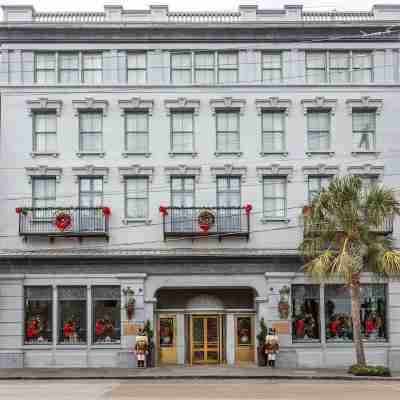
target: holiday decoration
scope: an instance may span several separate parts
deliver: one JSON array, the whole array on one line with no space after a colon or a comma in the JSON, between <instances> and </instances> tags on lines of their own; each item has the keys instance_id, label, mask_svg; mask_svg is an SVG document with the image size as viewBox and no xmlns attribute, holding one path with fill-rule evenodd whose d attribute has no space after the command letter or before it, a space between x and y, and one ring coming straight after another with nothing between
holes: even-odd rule
<instances>
[{"instance_id":1,"label":"holiday decoration","mask_svg":"<svg viewBox=\"0 0 400 400\"><path fill-rule=\"evenodd\" d=\"M63 231L69 228L72 224L72 218L70 214L68 212L64 211L59 211L61 212L57 213L54 219L54 224L59 230Z\"/></svg>"},{"instance_id":2,"label":"holiday decoration","mask_svg":"<svg viewBox=\"0 0 400 400\"><path fill-rule=\"evenodd\" d=\"M311 216L312 208L309 206L304 206L302 212L304 217L308 217Z\"/></svg>"},{"instance_id":3,"label":"holiday decoration","mask_svg":"<svg viewBox=\"0 0 400 400\"><path fill-rule=\"evenodd\" d=\"M167 207L161 205L159 208L160 215L161 214L164 218L164 216L168 215L167 208Z\"/></svg>"},{"instance_id":4,"label":"holiday decoration","mask_svg":"<svg viewBox=\"0 0 400 400\"><path fill-rule=\"evenodd\" d=\"M245 210L246 215L249 215L252 210L252 208L253 208L251 204L247 203L244 208Z\"/></svg>"},{"instance_id":5,"label":"holiday decoration","mask_svg":"<svg viewBox=\"0 0 400 400\"><path fill-rule=\"evenodd\" d=\"M15 210L17 214L20 214L27 215L28 211L28 209L26 208L21 207L17 207Z\"/></svg>"},{"instance_id":6,"label":"holiday decoration","mask_svg":"<svg viewBox=\"0 0 400 400\"><path fill-rule=\"evenodd\" d=\"M109 207L103 207L102 210L104 216L108 217L111 213L111 211Z\"/></svg>"},{"instance_id":7,"label":"holiday decoration","mask_svg":"<svg viewBox=\"0 0 400 400\"><path fill-rule=\"evenodd\" d=\"M284 286L279 290L280 296L280 300L278 306L278 311L281 319L288 319L289 313L289 299L290 289L288 286Z\"/></svg>"},{"instance_id":8,"label":"holiday decoration","mask_svg":"<svg viewBox=\"0 0 400 400\"><path fill-rule=\"evenodd\" d=\"M215 223L215 216L210 210L206 209L206 210L201 211L198 216L198 224L200 228L203 232L207 233L210 227L212 227Z\"/></svg>"},{"instance_id":9,"label":"holiday decoration","mask_svg":"<svg viewBox=\"0 0 400 400\"><path fill-rule=\"evenodd\" d=\"M127 314L127 316L128 320L132 320L134 311L135 303L134 292L131 287L129 287L129 286L122 290L125 298L125 307Z\"/></svg>"}]
</instances>

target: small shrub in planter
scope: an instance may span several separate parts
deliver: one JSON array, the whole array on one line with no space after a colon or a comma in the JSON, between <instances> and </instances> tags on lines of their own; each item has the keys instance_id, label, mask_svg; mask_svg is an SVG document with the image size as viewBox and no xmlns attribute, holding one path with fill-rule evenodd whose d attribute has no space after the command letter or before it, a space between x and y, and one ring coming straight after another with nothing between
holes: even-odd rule
<instances>
[{"instance_id":1,"label":"small shrub in planter","mask_svg":"<svg viewBox=\"0 0 400 400\"><path fill-rule=\"evenodd\" d=\"M389 368L382 366L376 366L360 365L354 364L349 368L348 373L349 373L356 376L371 376L390 377L391 375Z\"/></svg>"}]
</instances>

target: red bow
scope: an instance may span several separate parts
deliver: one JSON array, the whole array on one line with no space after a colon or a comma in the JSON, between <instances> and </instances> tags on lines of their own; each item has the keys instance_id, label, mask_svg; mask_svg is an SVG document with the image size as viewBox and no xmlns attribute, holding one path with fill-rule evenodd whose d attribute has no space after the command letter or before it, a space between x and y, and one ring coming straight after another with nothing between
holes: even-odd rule
<instances>
[{"instance_id":1,"label":"red bow","mask_svg":"<svg viewBox=\"0 0 400 400\"><path fill-rule=\"evenodd\" d=\"M247 203L244 208L246 215L249 215L252 210L252 208L253 208L251 204Z\"/></svg>"}]
</instances>

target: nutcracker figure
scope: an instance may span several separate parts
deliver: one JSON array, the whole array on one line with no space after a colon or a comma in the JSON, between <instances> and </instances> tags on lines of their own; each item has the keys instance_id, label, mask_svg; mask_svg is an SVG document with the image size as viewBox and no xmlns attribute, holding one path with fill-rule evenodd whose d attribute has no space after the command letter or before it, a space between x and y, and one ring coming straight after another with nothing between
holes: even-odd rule
<instances>
[{"instance_id":1,"label":"nutcracker figure","mask_svg":"<svg viewBox=\"0 0 400 400\"><path fill-rule=\"evenodd\" d=\"M276 356L279 351L279 339L276 333L275 329L270 329L268 334L265 339L265 346L264 346L267 362L268 360L268 366L273 367L275 367Z\"/></svg>"},{"instance_id":2,"label":"nutcracker figure","mask_svg":"<svg viewBox=\"0 0 400 400\"><path fill-rule=\"evenodd\" d=\"M146 357L148 353L149 348L148 339L143 330L140 330L136 336L135 351L137 358L137 366L140 368L145 368L146 362L145 364Z\"/></svg>"}]
</instances>

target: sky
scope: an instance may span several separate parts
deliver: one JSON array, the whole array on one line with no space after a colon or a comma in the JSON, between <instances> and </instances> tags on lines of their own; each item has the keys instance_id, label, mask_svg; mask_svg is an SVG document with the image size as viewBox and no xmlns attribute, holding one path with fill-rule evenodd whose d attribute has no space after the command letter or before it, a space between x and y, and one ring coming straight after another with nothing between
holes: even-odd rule
<instances>
[{"instance_id":1,"label":"sky","mask_svg":"<svg viewBox=\"0 0 400 400\"><path fill-rule=\"evenodd\" d=\"M302 0L255 0L251 1L241 0L203 0L199 1L191 0L82 0L0 0L0 4L24 5L29 4L33 5L37 11L103 11L103 4L113 4L121 5L126 9L147 9L150 4L168 4L171 11L190 11L237 10L239 4L258 4L259 8L281 8L285 4L303 4L304 8L310 10L323 11L336 10L370 10L373 4L400 4L400 0Z\"/></svg>"}]
</instances>

